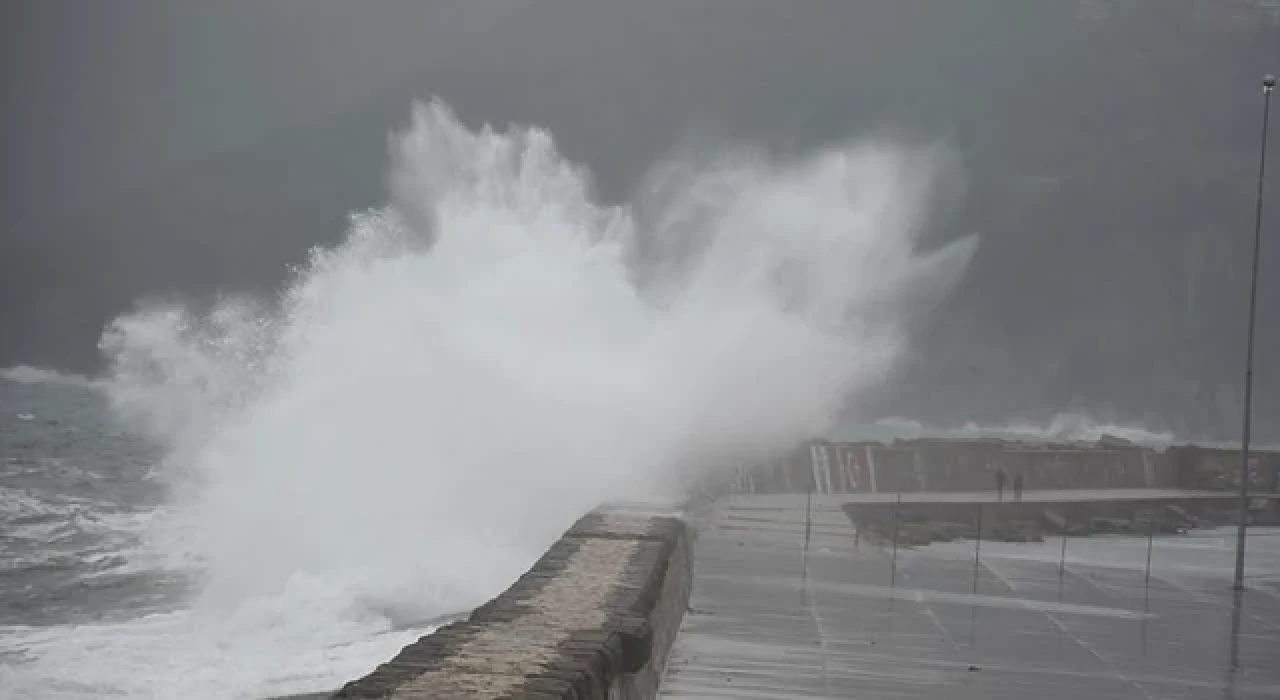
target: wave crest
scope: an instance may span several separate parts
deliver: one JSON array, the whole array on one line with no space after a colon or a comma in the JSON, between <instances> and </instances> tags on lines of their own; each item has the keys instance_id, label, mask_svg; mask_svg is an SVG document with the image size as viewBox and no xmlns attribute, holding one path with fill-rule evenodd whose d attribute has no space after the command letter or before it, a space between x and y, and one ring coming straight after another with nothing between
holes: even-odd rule
<instances>
[{"instance_id":1,"label":"wave crest","mask_svg":"<svg viewBox=\"0 0 1280 700\"><path fill-rule=\"evenodd\" d=\"M505 587L576 517L603 500L666 496L700 467L734 455L782 448L827 429L850 395L884 377L904 348L907 324L959 278L974 247L970 239L924 254L916 248L932 174L932 156L882 143L844 143L791 161L738 152L706 162L674 161L656 170L646 197L634 206L596 202L586 170L563 159L547 131L530 128L468 130L442 103L416 105L409 128L392 139L391 204L355 215L344 244L314 251L282 295L270 300L228 300L204 316L179 307L145 308L114 321L101 343L113 370L108 392L117 410L172 446L172 462L190 482L175 504L190 526L188 542L209 565L208 600L236 602L281 593L297 575L341 580L354 597L423 618L471 607Z\"/></svg>"}]
</instances>

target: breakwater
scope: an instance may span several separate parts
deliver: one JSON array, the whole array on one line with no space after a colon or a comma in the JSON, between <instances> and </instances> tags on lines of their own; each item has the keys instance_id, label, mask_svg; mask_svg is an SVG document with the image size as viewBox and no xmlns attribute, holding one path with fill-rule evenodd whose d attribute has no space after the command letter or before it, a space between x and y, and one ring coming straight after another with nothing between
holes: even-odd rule
<instances>
[{"instance_id":1,"label":"breakwater","mask_svg":"<svg viewBox=\"0 0 1280 700\"><path fill-rule=\"evenodd\" d=\"M992 440L920 440L885 443L836 443L815 440L774 462L732 469L697 483L683 514L602 508L578 520L511 588L471 613L406 647L393 659L340 689L333 698L467 698L640 700L655 697L690 596L694 527L685 522L701 522L728 494L849 494L842 499L870 501L844 504L853 542L860 532L896 539L916 533L909 545L966 535L969 529L997 539L1033 538L1041 530L1074 533L1106 526L1117 532L1169 522L1176 528L1213 519L1207 508L1237 486L1238 451L1188 446L1158 450L1106 441L1095 444L1037 444ZM1035 502L981 506L995 494L971 493L995 490L994 473L1021 474ZM1266 451L1252 457L1250 479L1257 492L1275 492L1280 468L1280 455ZM1107 489L1168 490L1169 494L1144 493L1142 499L1102 498L1047 499L1048 489ZM895 492L935 501L902 506L883 499L895 499ZM1209 490L1198 495L1176 492L1187 489ZM1075 501L1104 501L1075 506Z\"/></svg>"},{"instance_id":2,"label":"breakwater","mask_svg":"<svg viewBox=\"0 0 1280 700\"><path fill-rule=\"evenodd\" d=\"M580 519L511 587L461 620L445 626L402 650L395 658L336 692L335 698L390 698L401 700L460 698L520 699L635 700L654 697L687 604L692 579L690 537L684 521L672 515L603 508Z\"/></svg>"},{"instance_id":3,"label":"breakwater","mask_svg":"<svg viewBox=\"0 0 1280 700\"><path fill-rule=\"evenodd\" d=\"M1142 536L1185 534L1194 529L1218 527L1238 523L1237 495L1226 491L1151 490L1034 491L1027 500L996 500L988 493L905 494L901 500L870 499L869 495L847 496L842 506L860 535L865 533L871 541L909 546L959 539L1016 542L1041 541L1047 533L1080 537L1096 534L1124 534ZM1247 516L1251 525L1280 525L1280 503L1269 493L1252 499Z\"/></svg>"},{"instance_id":4,"label":"breakwater","mask_svg":"<svg viewBox=\"0 0 1280 700\"><path fill-rule=\"evenodd\" d=\"M1239 451L1188 445L1158 450L1106 439L1093 443L1036 443L1004 440L922 439L890 442L835 443L816 439L781 459L737 468L720 488L731 493L867 493L972 491L996 488L995 474L1002 472L1010 479L1021 473L1027 489L1190 489L1235 490L1239 486ZM1263 493L1280 490L1280 452L1255 452L1250 459L1250 488Z\"/></svg>"}]
</instances>

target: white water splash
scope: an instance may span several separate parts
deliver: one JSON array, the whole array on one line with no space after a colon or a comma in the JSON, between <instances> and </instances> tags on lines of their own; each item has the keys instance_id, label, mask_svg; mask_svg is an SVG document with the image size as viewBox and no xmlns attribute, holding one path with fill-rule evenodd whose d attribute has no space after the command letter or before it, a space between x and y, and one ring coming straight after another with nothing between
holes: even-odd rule
<instances>
[{"instance_id":1,"label":"white water splash","mask_svg":"<svg viewBox=\"0 0 1280 700\"><path fill-rule=\"evenodd\" d=\"M22 384L54 384L89 388L97 385L94 381L82 375L62 373L55 370L24 365L19 365L14 367L0 369L0 379Z\"/></svg>"},{"instance_id":2,"label":"white water splash","mask_svg":"<svg viewBox=\"0 0 1280 700\"><path fill-rule=\"evenodd\" d=\"M846 144L789 162L746 154L658 169L642 205L611 207L593 201L585 172L560 158L548 133L535 129L469 131L440 103L415 108L411 128L393 140L392 202L387 208L358 214L343 245L314 253L279 300L226 302L205 317L177 308L144 309L116 321L102 340L115 372L108 389L114 408L172 447L179 534L156 540L202 562L208 586L188 618L122 653L155 655L155 676L112 680L111 651L103 649L93 686L221 698L189 676L193 668L237 678L236 688L266 687L296 671L320 689L351 677L351 662L324 673L293 659L366 638L396 619L413 620L469 608L504 589L577 517L604 500L668 496L700 468L729 455L779 449L826 429L850 395L883 378L904 346L906 322L954 284L974 249L970 239L924 255L916 250L919 217L928 194L930 157L884 144ZM224 651L202 660L174 649L183 635ZM382 623L339 624L360 609L383 613ZM45 653L49 664L81 658L60 646ZM227 625L200 626L221 617L238 621L231 640Z\"/></svg>"}]
</instances>

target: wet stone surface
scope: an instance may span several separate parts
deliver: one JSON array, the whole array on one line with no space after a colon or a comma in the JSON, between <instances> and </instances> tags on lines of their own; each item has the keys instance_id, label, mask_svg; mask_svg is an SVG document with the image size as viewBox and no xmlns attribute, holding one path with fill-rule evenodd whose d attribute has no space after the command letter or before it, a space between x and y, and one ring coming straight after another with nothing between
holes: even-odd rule
<instances>
[{"instance_id":1,"label":"wet stone surface","mask_svg":"<svg viewBox=\"0 0 1280 700\"><path fill-rule=\"evenodd\" d=\"M686 596L674 594L672 575L687 594L687 564L672 561L687 556L684 525L677 518L604 510L581 518L542 558L504 593L473 611L468 617L445 626L403 649L397 656L368 675L341 688L335 697L413 700L420 698L606 698L622 677L657 676L667 647L654 650L655 634L671 639L680 621L661 606L672 599L683 610Z\"/></svg>"},{"instance_id":2,"label":"wet stone surface","mask_svg":"<svg viewBox=\"0 0 1280 700\"><path fill-rule=\"evenodd\" d=\"M1061 539L1051 535L1042 543L983 543L975 566L975 543L964 540L897 551L895 565L892 547L860 541L836 499L814 499L808 556L803 554L806 529L804 495L738 497L719 504L696 539L693 595L661 689L665 698L954 698L958 699L1269 698L1280 696L1280 616L1280 536L1280 532L1260 531L1250 538L1248 582L1236 625L1230 584L1233 538L1221 531L1153 539L1151 575L1146 574L1147 539L1127 537L1069 538L1063 564Z\"/></svg>"}]
</instances>

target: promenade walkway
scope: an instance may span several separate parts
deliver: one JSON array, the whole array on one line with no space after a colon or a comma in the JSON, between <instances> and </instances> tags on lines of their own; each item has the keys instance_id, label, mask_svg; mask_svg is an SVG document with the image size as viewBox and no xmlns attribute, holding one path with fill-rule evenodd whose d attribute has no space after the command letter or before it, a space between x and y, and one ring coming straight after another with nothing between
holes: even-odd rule
<instances>
[{"instance_id":1,"label":"promenade walkway","mask_svg":"<svg viewBox=\"0 0 1280 700\"><path fill-rule=\"evenodd\" d=\"M1059 572L1060 538L1038 544L983 543L976 562L973 542L957 542L897 551L855 542L853 526L839 504L897 499L897 494L813 496L810 523L806 526L806 495L734 496L714 505L694 545L694 593L670 659L661 698L862 698L996 699L1280 698L1280 537L1251 537L1247 591L1236 608L1230 585L1232 536L1212 531L1154 540L1150 580L1145 577L1146 538L1069 539L1065 568ZM1189 492L1131 491L1027 492L1028 501L1187 497ZM993 500L994 493L902 495L905 502Z\"/></svg>"},{"instance_id":2,"label":"promenade walkway","mask_svg":"<svg viewBox=\"0 0 1280 700\"><path fill-rule=\"evenodd\" d=\"M1141 489L1092 489L1026 490L1022 498L1023 502L1038 503L1139 501L1196 500L1234 501L1239 496L1234 492L1217 490ZM813 503L826 505L850 503L863 504L893 503L900 497L902 503L996 503L1000 499L995 489L987 491L959 492L888 492L841 494L812 494ZM743 509L755 507L770 509L799 506L803 508L807 494L738 494L727 497L725 502L734 508ZM1003 502L1012 502L1014 497L1011 488L1005 488ZM1275 494L1253 494L1261 498L1280 498Z\"/></svg>"}]
</instances>

